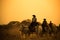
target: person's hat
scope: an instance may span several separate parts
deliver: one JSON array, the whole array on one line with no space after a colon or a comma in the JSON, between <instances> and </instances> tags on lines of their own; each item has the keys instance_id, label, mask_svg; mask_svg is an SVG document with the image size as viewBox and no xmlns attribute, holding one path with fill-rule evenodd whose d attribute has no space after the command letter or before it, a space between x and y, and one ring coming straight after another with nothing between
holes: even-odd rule
<instances>
[{"instance_id":1,"label":"person's hat","mask_svg":"<svg viewBox=\"0 0 60 40\"><path fill-rule=\"evenodd\" d=\"M45 17L44 20L46 20Z\"/></svg>"},{"instance_id":2,"label":"person's hat","mask_svg":"<svg viewBox=\"0 0 60 40\"><path fill-rule=\"evenodd\" d=\"M37 16L33 15L31 15L35 17Z\"/></svg>"}]
</instances>

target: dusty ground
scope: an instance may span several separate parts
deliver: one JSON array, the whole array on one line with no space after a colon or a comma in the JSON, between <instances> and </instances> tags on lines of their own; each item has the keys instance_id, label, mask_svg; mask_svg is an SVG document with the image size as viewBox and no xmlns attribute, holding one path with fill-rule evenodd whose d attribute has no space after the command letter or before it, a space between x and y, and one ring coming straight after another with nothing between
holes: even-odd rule
<instances>
[{"instance_id":1,"label":"dusty ground","mask_svg":"<svg viewBox=\"0 0 60 40\"><path fill-rule=\"evenodd\" d=\"M21 37L23 36L21 35L18 27L12 27L14 28L6 29L0 29L0 40L60 40L60 32L59 32L53 36L50 36L46 35L42 37L39 36L41 35L38 36L34 34L31 35L27 37L23 37L25 36Z\"/></svg>"}]
</instances>

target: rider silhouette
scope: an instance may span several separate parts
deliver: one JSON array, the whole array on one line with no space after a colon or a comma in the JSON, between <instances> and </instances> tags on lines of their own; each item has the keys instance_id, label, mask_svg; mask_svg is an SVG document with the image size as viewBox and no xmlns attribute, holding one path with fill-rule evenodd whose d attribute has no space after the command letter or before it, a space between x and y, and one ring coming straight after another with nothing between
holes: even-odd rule
<instances>
[{"instance_id":1,"label":"rider silhouette","mask_svg":"<svg viewBox=\"0 0 60 40\"><path fill-rule=\"evenodd\" d=\"M35 15L31 15L33 16L32 21L33 28L35 26L36 26L37 19Z\"/></svg>"},{"instance_id":2,"label":"rider silhouette","mask_svg":"<svg viewBox=\"0 0 60 40\"><path fill-rule=\"evenodd\" d=\"M53 32L53 25L52 21L50 21L49 25L51 29L51 32Z\"/></svg>"},{"instance_id":3,"label":"rider silhouette","mask_svg":"<svg viewBox=\"0 0 60 40\"><path fill-rule=\"evenodd\" d=\"M35 15L31 15L33 16L32 21L33 22L37 22L37 19Z\"/></svg>"},{"instance_id":4,"label":"rider silhouette","mask_svg":"<svg viewBox=\"0 0 60 40\"><path fill-rule=\"evenodd\" d=\"M58 29L60 32L60 23Z\"/></svg>"},{"instance_id":5,"label":"rider silhouette","mask_svg":"<svg viewBox=\"0 0 60 40\"><path fill-rule=\"evenodd\" d=\"M31 15L33 16L32 21L29 27L30 31L34 32L35 31L35 27L37 24L37 19L35 15Z\"/></svg>"},{"instance_id":6,"label":"rider silhouette","mask_svg":"<svg viewBox=\"0 0 60 40\"><path fill-rule=\"evenodd\" d=\"M45 18L42 24L42 28L43 32L46 32L45 28L48 27L47 23L48 24Z\"/></svg>"}]
</instances>

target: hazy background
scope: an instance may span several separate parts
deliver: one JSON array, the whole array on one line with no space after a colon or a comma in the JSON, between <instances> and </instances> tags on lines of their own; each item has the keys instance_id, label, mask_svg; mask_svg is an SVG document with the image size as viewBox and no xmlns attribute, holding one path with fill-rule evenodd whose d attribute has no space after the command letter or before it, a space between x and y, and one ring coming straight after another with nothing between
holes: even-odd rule
<instances>
[{"instance_id":1,"label":"hazy background","mask_svg":"<svg viewBox=\"0 0 60 40\"><path fill-rule=\"evenodd\" d=\"M2 0L0 1L1 3L1 7L0 20L0 24L6 24L10 22L11 21L21 21L27 19L31 19L33 14L35 14L37 16L37 20L40 22L42 22L44 18L46 18L48 22L48 24L50 20L54 22L52 23L59 24L60 22L60 0Z\"/></svg>"}]
</instances>

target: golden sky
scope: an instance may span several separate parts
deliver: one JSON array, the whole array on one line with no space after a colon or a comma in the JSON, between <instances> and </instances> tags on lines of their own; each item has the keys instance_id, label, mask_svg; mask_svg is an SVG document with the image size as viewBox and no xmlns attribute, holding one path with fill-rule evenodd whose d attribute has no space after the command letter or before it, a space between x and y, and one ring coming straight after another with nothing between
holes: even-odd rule
<instances>
[{"instance_id":1,"label":"golden sky","mask_svg":"<svg viewBox=\"0 0 60 40\"><path fill-rule=\"evenodd\" d=\"M1 13L0 18L0 24L6 24L11 21L21 21L27 19L31 19L33 14L35 14L37 18L38 21L41 22L42 22L44 18L46 18L49 24L50 19L53 23L58 24L60 23L60 18L59 20L60 16L60 1L58 0L1 0L1 11L0 15Z\"/></svg>"}]
</instances>

